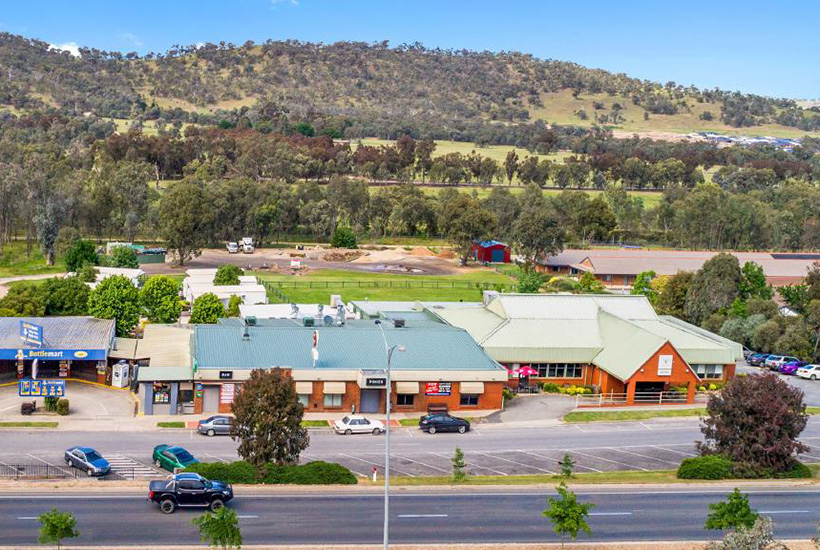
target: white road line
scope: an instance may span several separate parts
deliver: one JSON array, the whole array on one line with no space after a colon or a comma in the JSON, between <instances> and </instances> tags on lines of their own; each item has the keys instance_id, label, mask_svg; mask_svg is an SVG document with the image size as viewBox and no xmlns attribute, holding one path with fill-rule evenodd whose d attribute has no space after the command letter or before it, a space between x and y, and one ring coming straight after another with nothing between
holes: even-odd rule
<instances>
[{"instance_id":1,"label":"white road line","mask_svg":"<svg viewBox=\"0 0 820 550\"><path fill-rule=\"evenodd\" d=\"M589 515L592 516L627 516L632 515L632 512L590 512Z\"/></svg>"},{"instance_id":2,"label":"white road line","mask_svg":"<svg viewBox=\"0 0 820 550\"><path fill-rule=\"evenodd\" d=\"M495 469L479 465L472 462L465 461L465 465L471 466L480 469L486 470L504 476L508 476L509 474ZM430 453L446 459L450 461L450 458L440 453Z\"/></svg>"},{"instance_id":3,"label":"white road line","mask_svg":"<svg viewBox=\"0 0 820 550\"><path fill-rule=\"evenodd\" d=\"M492 454L483 452L476 453L492 458L508 462L522 466L540 471L546 473L550 474L554 474L554 472L533 466L520 462L496 456Z\"/></svg>"},{"instance_id":4,"label":"white road line","mask_svg":"<svg viewBox=\"0 0 820 550\"><path fill-rule=\"evenodd\" d=\"M652 428L651 427L642 422L639 422L639 424L648 430L650 430L651 432Z\"/></svg>"},{"instance_id":5,"label":"white road line","mask_svg":"<svg viewBox=\"0 0 820 550\"><path fill-rule=\"evenodd\" d=\"M789 514L793 513L797 514L806 513L813 513L809 510L779 510L777 511L759 511L758 514Z\"/></svg>"},{"instance_id":6,"label":"white road line","mask_svg":"<svg viewBox=\"0 0 820 550\"><path fill-rule=\"evenodd\" d=\"M350 455L343 453L339 453L340 455L345 457L363 462L384 469L384 467L382 464L370 461ZM404 471L394 467L391 463L391 470L410 477L416 477L416 476L407 472L402 472Z\"/></svg>"},{"instance_id":7,"label":"white road line","mask_svg":"<svg viewBox=\"0 0 820 550\"><path fill-rule=\"evenodd\" d=\"M819 457L812 455L803 453L805 454L801 455L813 459L820 460L820 457Z\"/></svg>"},{"instance_id":8,"label":"white road line","mask_svg":"<svg viewBox=\"0 0 820 550\"><path fill-rule=\"evenodd\" d=\"M517 450L516 452L524 453L547 460L553 460L553 458L537 454L537 453L529 451ZM577 465L578 468L582 468L588 470L598 473L602 473L602 471L591 467L581 465Z\"/></svg>"},{"instance_id":9,"label":"white road line","mask_svg":"<svg viewBox=\"0 0 820 550\"><path fill-rule=\"evenodd\" d=\"M206 454L207 457L213 458L221 462L225 463L229 462L228 461L217 456L209 454Z\"/></svg>"},{"instance_id":10,"label":"white road line","mask_svg":"<svg viewBox=\"0 0 820 550\"><path fill-rule=\"evenodd\" d=\"M478 436L481 436L481 434L477 429L471 428L471 432Z\"/></svg>"},{"instance_id":11,"label":"white road line","mask_svg":"<svg viewBox=\"0 0 820 550\"><path fill-rule=\"evenodd\" d=\"M695 453L679 451L672 449L668 449L664 446L653 446L653 447L669 452L681 454L681 455L694 457L699 456Z\"/></svg>"},{"instance_id":12,"label":"white road line","mask_svg":"<svg viewBox=\"0 0 820 550\"><path fill-rule=\"evenodd\" d=\"M257 515L238 515L237 518L240 519L256 519L260 517Z\"/></svg>"},{"instance_id":13,"label":"white road line","mask_svg":"<svg viewBox=\"0 0 820 550\"><path fill-rule=\"evenodd\" d=\"M39 518L35 516L20 516L22 517L17 517L18 520L36 520Z\"/></svg>"},{"instance_id":14,"label":"white road line","mask_svg":"<svg viewBox=\"0 0 820 550\"><path fill-rule=\"evenodd\" d=\"M445 518L449 516L446 514L403 514L396 517L401 518Z\"/></svg>"},{"instance_id":15,"label":"white road line","mask_svg":"<svg viewBox=\"0 0 820 550\"><path fill-rule=\"evenodd\" d=\"M583 455L592 458L605 461L624 466L631 468L636 468L643 471L648 471L650 470L631 464L627 463L609 459L586 453L578 451L573 451L577 454Z\"/></svg>"},{"instance_id":16,"label":"white road line","mask_svg":"<svg viewBox=\"0 0 820 550\"><path fill-rule=\"evenodd\" d=\"M632 455L657 461L663 462L677 466L679 465L679 463L664 459L662 459L651 456L624 450L616 448L609 448L612 450L622 453Z\"/></svg>"},{"instance_id":17,"label":"white road line","mask_svg":"<svg viewBox=\"0 0 820 550\"><path fill-rule=\"evenodd\" d=\"M392 456L406 460L422 466L448 474L450 473L449 471L441 468L424 463L410 458L405 456L393 454Z\"/></svg>"}]
</instances>

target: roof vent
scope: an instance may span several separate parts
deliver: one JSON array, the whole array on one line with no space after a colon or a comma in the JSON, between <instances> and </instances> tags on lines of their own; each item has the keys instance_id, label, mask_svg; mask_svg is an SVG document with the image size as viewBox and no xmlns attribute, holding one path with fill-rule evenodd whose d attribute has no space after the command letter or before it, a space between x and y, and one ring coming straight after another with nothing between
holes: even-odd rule
<instances>
[{"instance_id":1,"label":"roof vent","mask_svg":"<svg viewBox=\"0 0 820 550\"><path fill-rule=\"evenodd\" d=\"M303 326L307 327L311 327L315 326L315 319L312 317L304 317L303 320Z\"/></svg>"},{"instance_id":2,"label":"roof vent","mask_svg":"<svg viewBox=\"0 0 820 550\"><path fill-rule=\"evenodd\" d=\"M401 318L397 318L393 319L394 328L404 328L405 326L405 319Z\"/></svg>"},{"instance_id":3,"label":"roof vent","mask_svg":"<svg viewBox=\"0 0 820 550\"><path fill-rule=\"evenodd\" d=\"M328 327L333 325L333 317L329 315L325 315L323 318L323 322L324 326L328 326Z\"/></svg>"},{"instance_id":4,"label":"roof vent","mask_svg":"<svg viewBox=\"0 0 820 550\"><path fill-rule=\"evenodd\" d=\"M243 335L242 337L243 341L249 341L250 339L249 331L248 330L247 326L245 326L243 331Z\"/></svg>"},{"instance_id":5,"label":"roof vent","mask_svg":"<svg viewBox=\"0 0 820 550\"><path fill-rule=\"evenodd\" d=\"M257 318L254 316L247 316L245 319L245 325L248 326L256 326L257 324Z\"/></svg>"}]
</instances>

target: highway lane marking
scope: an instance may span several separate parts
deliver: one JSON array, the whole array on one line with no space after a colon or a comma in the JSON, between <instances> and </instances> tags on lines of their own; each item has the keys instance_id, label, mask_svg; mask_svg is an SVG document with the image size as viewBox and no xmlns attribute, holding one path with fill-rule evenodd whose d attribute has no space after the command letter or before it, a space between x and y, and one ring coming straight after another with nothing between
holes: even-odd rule
<instances>
[{"instance_id":1,"label":"highway lane marking","mask_svg":"<svg viewBox=\"0 0 820 550\"><path fill-rule=\"evenodd\" d=\"M573 451L579 454L584 455L588 457L609 462L623 466L632 468L636 468L643 471L650 471L650 470L631 464L601 457L591 454L578 451ZM604 447L600 449L605 449Z\"/></svg>"},{"instance_id":2,"label":"highway lane marking","mask_svg":"<svg viewBox=\"0 0 820 550\"><path fill-rule=\"evenodd\" d=\"M501 457L499 457L489 453L477 453L491 458L497 459L515 464L550 474L554 474L554 472L519 462Z\"/></svg>"},{"instance_id":3,"label":"highway lane marking","mask_svg":"<svg viewBox=\"0 0 820 550\"><path fill-rule=\"evenodd\" d=\"M449 516L446 514L402 514L397 516L399 518L445 518Z\"/></svg>"},{"instance_id":4,"label":"highway lane marking","mask_svg":"<svg viewBox=\"0 0 820 550\"><path fill-rule=\"evenodd\" d=\"M516 450L516 452L527 454L547 460L554 460L553 457L549 457L538 454L534 452L521 450ZM588 466L580 465L579 463L578 467L598 473L602 473L602 471Z\"/></svg>"},{"instance_id":5,"label":"highway lane marking","mask_svg":"<svg viewBox=\"0 0 820 550\"><path fill-rule=\"evenodd\" d=\"M393 456L399 458L418 464L422 466L448 474L450 473L449 471L438 467L434 466L412 459L408 457L394 454Z\"/></svg>"},{"instance_id":6,"label":"highway lane marking","mask_svg":"<svg viewBox=\"0 0 820 550\"><path fill-rule=\"evenodd\" d=\"M343 453L339 453L340 455L351 459L360 461L375 466L384 470L384 466L380 463L370 461L350 455ZM398 468L394 467L391 463L391 471L394 471L406 476L411 477L416 477L416 476L407 472L404 472Z\"/></svg>"},{"instance_id":7,"label":"highway lane marking","mask_svg":"<svg viewBox=\"0 0 820 550\"><path fill-rule=\"evenodd\" d=\"M257 515L238 515L237 518L240 519L257 519L260 517Z\"/></svg>"},{"instance_id":8,"label":"highway lane marking","mask_svg":"<svg viewBox=\"0 0 820 550\"><path fill-rule=\"evenodd\" d=\"M668 463L676 466L680 463L658 458L651 456L633 452L629 451L622 450L617 448L609 448L614 451L626 454L634 455L635 456Z\"/></svg>"},{"instance_id":9,"label":"highway lane marking","mask_svg":"<svg viewBox=\"0 0 820 550\"><path fill-rule=\"evenodd\" d=\"M471 466L479 469L483 469L504 476L508 476L509 474L495 469L479 465L465 460L465 465ZM430 454L433 454L447 460L451 460L451 457L447 457L447 456L441 453L435 453L431 452Z\"/></svg>"},{"instance_id":10,"label":"highway lane marking","mask_svg":"<svg viewBox=\"0 0 820 550\"><path fill-rule=\"evenodd\" d=\"M590 512L589 515L592 516L628 516L632 515L632 512Z\"/></svg>"},{"instance_id":11,"label":"highway lane marking","mask_svg":"<svg viewBox=\"0 0 820 550\"><path fill-rule=\"evenodd\" d=\"M207 454L205 456L216 459L217 460L224 463L227 463L228 461L215 455Z\"/></svg>"},{"instance_id":12,"label":"highway lane marking","mask_svg":"<svg viewBox=\"0 0 820 550\"><path fill-rule=\"evenodd\" d=\"M17 517L18 520L36 520L39 518L35 516L20 516L22 517Z\"/></svg>"},{"instance_id":13,"label":"highway lane marking","mask_svg":"<svg viewBox=\"0 0 820 550\"><path fill-rule=\"evenodd\" d=\"M759 511L758 514L787 514L794 513L798 514L799 513L813 513L809 510L780 510L778 511Z\"/></svg>"}]
</instances>

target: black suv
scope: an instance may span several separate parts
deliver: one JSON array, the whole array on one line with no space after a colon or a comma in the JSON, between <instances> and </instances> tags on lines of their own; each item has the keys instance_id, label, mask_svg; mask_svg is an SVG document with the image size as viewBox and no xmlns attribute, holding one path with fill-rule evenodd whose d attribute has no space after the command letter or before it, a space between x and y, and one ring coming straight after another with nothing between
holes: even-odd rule
<instances>
[{"instance_id":1,"label":"black suv","mask_svg":"<svg viewBox=\"0 0 820 550\"><path fill-rule=\"evenodd\" d=\"M465 419L454 417L445 413L440 413L436 414L431 414L421 417L419 424L419 428L431 434L438 432L453 432L464 433L470 430L470 423Z\"/></svg>"},{"instance_id":2,"label":"black suv","mask_svg":"<svg viewBox=\"0 0 820 550\"><path fill-rule=\"evenodd\" d=\"M171 514L180 506L193 506L206 507L215 512L233 498L233 493L231 485L218 481L210 481L196 473L181 473L171 476L165 481L151 481L149 485L149 500L158 503L162 512L166 514Z\"/></svg>"}]
</instances>

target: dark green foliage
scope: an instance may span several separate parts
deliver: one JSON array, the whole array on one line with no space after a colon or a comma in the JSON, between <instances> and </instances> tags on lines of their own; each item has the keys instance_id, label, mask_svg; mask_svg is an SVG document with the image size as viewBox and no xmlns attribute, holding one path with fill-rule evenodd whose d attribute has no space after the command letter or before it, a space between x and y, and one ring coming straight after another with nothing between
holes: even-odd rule
<instances>
[{"instance_id":1,"label":"dark green foliage","mask_svg":"<svg viewBox=\"0 0 820 550\"><path fill-rule=\"evenodd\" d=\"M226 318L226 312L222 302L214 293L205 293L195 299L192 307L192 311L190 319L190 323L195 324L216 324L219 318Z\"/></svg>"},{"instance_id":2,"label":"dark green foliage","mask_svg":"<svg viewBox=\"0 0 820 550\"><path fill-rule=\"evenodd\" d=\"M139 268L138 258L135 250L129 246L116 246L113 250L108 263L111 267L128 268L132 268L134 269Z\"/></svg>"},{"instance_id":3,"label":"dark green foliage","mask_svg":"<svg viewBox=\"0 0 820 550\"><path fill-rule=\"evenodd\" d=\"M117 275L105 279L99 283L91 293L88 300L89 313L95 317L102 319L116 319L116 336L126 336L135 328L139 320L141 309L138 290L125 276Z\"/></svg>"},{"instance_id":4,"label":"dark green foliage","mask_svg":"<svg viewBox=\"0 0 820 550\"><path fill-rule=\"evenodd\" d=\"M214 513L208 511L203 515L193 519L191 523L197 527L200 537L201 542L209 544L212 548L224 550L234 548L239 549L242 545L242 537L236 512L233 509L223 506Z\"/></svg>"},{"instance_id":5,"label":"dark green foliage","mask_svg":"<svg viewBox=\"0 0 820 550\"><path fill-rule=\"evenodd\" d=\"M298 399L293 381L278 368L268 370L256 369L251 372L250 376L242 385L242 390L234 401L232 408L235 418L231 438L239 442L238 455L260 468L264 464L272 462L278 465L288 465L297 464L301 453L309 444L309 436L306 428L300 426L305 411Z\"/></svg>"},{"instance_id":6,"label":"dark green foliage","mask_svg":"<svg viewBox=\"0 0 820 550\"><path fill-rule=\"evenodd\" d=\"M67 512L60 512L57 508L53 508L37 517L41 525L38 538L39 544L55 544L59 550L62 539L77 538L80 534L76 527L76 521L73 513Z\"/></svg>"},{"instance_id":7,"label":"dark green foliage","mask_svg":"<svg viewBox=\"0 0 820 550\"><path fill-rule=\"evenodd\" d=\"M77 277L50 278L40 286L39 290L45 302L45 314L50 316L71 315L76 316L88 314L88 302L91 291L89 287Z\"/></svg>"},{"instance_id":8,"label":"dark green foliage","mask_svg":"<svg viewBox=\"0 0 820 550\"><path fill-rule=\"evenodd\" d=\"M721 253L707 260L693 278L686 296L685 308L686 316L696 323L700 323L717 311L729 308L734 300L739 296L739 287L742 275L738 260L731 254Z\"/></svg>"},{"instance_id":9,"label":"dark green foliage","mask_svg":"<svg viewBox=\"0 0 820 550\"><path fill-rule=\"evenodd\" d=\"M457 483L465 480L467 475L464 469L466 465L463 452L461 448L457 446L455 450L454 455L451 459L452 469L452 481Z\"/></svg>"},{"instance_id":10,"label":"dark green foliage","mask_svg":"<svg viewBox=\"0 0 820 550\"><path fill-rule=\"evenodd\" d=\"M65 398L60 398L56 404L55 410L58 415L65 416L69 415L69 400Z\"/></svg>"},{"instance_id":11,"label":"dark green foliage","mask_svg":"<svg viewBox=\"0 0 820 550\"><path fill-rule=\"evenodd\" d=\"M702 420L701 428L705 441L696 444L702 454L720 454L732 461L756 471L783 472L793 467L796 454L808 452L808 447L797 440L808 421L801 390L788 384L772 373L739 377L729 381L720 393L710 395L707 405L707 414Z\"/></svg>"},{"instance_id":12,"label":"dark green foliage","mask_svg":"<svg viewBox=\"0 0 820 550\"><path fill-rule=\"evenodd\" d=\"M339 248L354 249L358 248L355 234L351 228L339 226L335 229L331 241L331 246L335 248Z\"/></svg>"},{"instance_id":13,"label":"dark green foliage","mask_svg":"<svg viewBox=\"0 0 820 550\"><path fill-rule=\"evenodd\" d=\"M357 483L356 476L346 468L338 464L321 461L315 461L299 465L285 465L265 464L262 468L263 476L259 477L257 468L245 460L228 463L211 462L194 464L185 470L199 473L209 479L218 480L234 484L282 484L315 485L327 484L350 485Z\"/></svg>"},{"instance_id":14,"label":"dark green foliage","mask_svg":"<svg viewBox=\"0 0 820 550\"><path fill-rule=\"evenodd\" d=\"M100 260L96 251L96 247L92 242L80 239L77 239L73 244L66 254L65 259L67 272L75 272L86 263L93 265L98 265Z\"/></svg>"},{"instance_id":15,"label":"dark green foliage","mask_svg":"<svg viewBox=\"0 0 820 550\"><path fill-rule=\"evenodd\" d=\"M732 470L732 462L728 459L719 455L706 455L698 457L687 458L682 461L677 471L677 477L681 479L696 479L711 480L728 479L733 477Z\"/></svg>"},{"instance_id":16,"label":"dark green foliage","mask_svg":"<svg viewBox=\"0 0 820 550\"><path fill-rule=\"evenodd\" d=\"M59 399L58 397L44 397L44 408L46 412L56 412L57 408L57 403Z\"/></svg>"},{"instance_id":17,"label":"dark green foliage","mask_svg":"<svg viewBox=\"0 0 820 550\"><path fill-rule=\"evenodd\" d=\"M13 311L15 316L44 316L46 307L44 298L37 285L32 283L21 283L11 287L3 298L0 299L0 308L7 309Z\"/></svg>"},{"instance_id":18,"label":"dark green foliage","mask_svg":"<svg viewBox=\"0 0 820 550\"><path fill-rule=\"evenodd\" d=\"M95 282L99 271L94 265L89 263L84 263L79 269L76 273L77 278L81 281L85 283L91 283Z\"/></svg>"},{"instance_id":19,"label":"dark green foliage","mask_svg":"<svg viewBox=\"0 0 820 550\"><path fill-rule=\"evenodd\" d=\"M561 536L562 546L567 535L574 541L581 531L591 536L592 532L587 522L590 509L594 507L593 503L579 503L575 494L562 482L556 489L559 494L560 498L548 497L549 507L541 513L552 521L554 532Z\"/></svg>"},{"instance_id":20,"label":"dark green foliage","mask_svg":"<svg viewBox=\"0 0 820 550\"><path fill-rule=\"evenodd\" d=\"M518 277L517 293L538 293L545 281L545 276L533 269L522 269Z\"/></svg>"},{"instance_id":21,"label":"dark green foliage","mask_svg":"<svg viewBox=\"0 0 820 550\"><path fill-rule=\"evenodd\" d=\"M577 462L573 461L571 456L569 453L565 453L562 458L560 465L561 465L561 475L568 478L572 477L576 463Z\"/></svg>"},{"instance_id":22,"label":"dark green foliage","mask_svg":"<svg viewBox=\"0 0 820 550\"><path fill-rule=\"evenodd\" d=\"M173 279L164 275L156 275L148 278L140 291L140 303L145 309L148 320L152 323L175 323L179 318L182 309L181 300L179 296L179 284Z\"/></svg>"},{"instance_id":23,"label":"dark green foliage","mask_svg":"<svg viewBox=\"0 0 820 550\"><path fill-rule=\"evenodd\" d=\"M729 495L726 501L709 504L709 513L705 525L705 529L715 529L722 530L744 528L750 528L754 525L758 518L757 512L750 507L747 496L736 488Z\"/></svg>"},{"instance_id":24,"label":"dark green foliage","mask_svg":"<svg viewBox=\"0 0 820 550\"><path fill-rule=\"evenodd\" d=\"M239 285L239 277L243 275L244 271L240 268L232 264L221 264L218 268L213 281L215 285Z\"/></svg>"},{"instance_id":25,"label":"dark green foliage","mask_svg":"<svg viewBox=\"0 0 820 550\"><path fill-rule=\"evenodd\" d=\"M240 309L239 307L243 302L243 298L237 295L232 295L229 299L228 305L226 309L226 315L229 317L239 317L240 313Z\"/></svg>"},{"instance_id":26,"label":"dark green foliage","mask_svg":"<svg viewBox=\"0 0 820 550\"><path fill-rule=\"evenodd\" d=\"M638 274L632 287L630 294L635 295L644 295L652 301L654 302L656 295L656 291L652 288L651 283L656 275L655 271L649 270Z\"/></svg>"}]
</instances>

